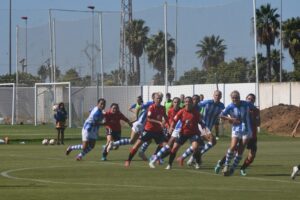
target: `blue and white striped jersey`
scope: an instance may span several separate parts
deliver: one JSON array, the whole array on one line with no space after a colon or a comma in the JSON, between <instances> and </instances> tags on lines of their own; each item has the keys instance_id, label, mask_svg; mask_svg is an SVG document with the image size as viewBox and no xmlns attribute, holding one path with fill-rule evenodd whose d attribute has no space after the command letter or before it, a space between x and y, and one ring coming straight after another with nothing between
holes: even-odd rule
<instances>
[{"instance_id":1,"label":"blue and white striped jersey","mask_svg":"<svg viewBox=\"0 0 300 200\"><path fill-rule=\"evenodd\" d=\"M148 101L148 102L142 105L140 109L142 110L140 113L138 118L137 121L139 121L139 122L144 124L146 120L147 116L147 111L150 106L151 105L155 102L153 101Z\"/></svg>"},{"instance_id":2,"label":"blue and white striped jersey","mask_svg":"<svg viewBox=\"0 0 300 200\"><path fill-rule=\"evenodd\" d=\"M240 124L232 124L232 132L242 132L251 133L252 135L251 120L250 114L249 110L254 108L254 106L252 103L245 101L243 101L241 100L239 105L236 105L232 103L228 105L225 109L221 114L223 116L227 116L229 115L230 117L238 119L240 122Z\"/></svg>"},{"instance_id":3,"label":"blue and white striped jersey","mask_svg":"<svg viewBox=\"0 0 300 200\"><path fill-rule=\"evenodd\" d=\"M205 100L201 102L198 104L200 108L203 108L203 114L202 112L203 118L203 122L204 120L206 126L209 130L213 130L212 129L218 119L219 116L222 111L225 107L223 103L221 102L214 102L214 100L210 99L212 100Z\"/></svg>"},{"instance_id":4,"label":"blue and white striped jersey","mask_svg":"<svg viewBox=\"0 0 300 200\"><path fill-rule=\"evenodd\" d=\"M96 106L91 110L89 115L87 119L86 119L84 124L83 129L88 131L89 132L93 132L98 131L99 128L104 116L102 110L100 109Z\"/></svg>"}]
</instances>

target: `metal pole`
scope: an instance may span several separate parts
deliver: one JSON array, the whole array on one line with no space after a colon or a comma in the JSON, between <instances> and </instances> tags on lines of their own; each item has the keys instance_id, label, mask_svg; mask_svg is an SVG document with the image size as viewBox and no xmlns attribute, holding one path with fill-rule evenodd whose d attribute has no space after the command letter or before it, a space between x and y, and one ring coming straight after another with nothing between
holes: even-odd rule
<instances>
[{"instance_id":1,"label":"metal pole","mask_svg":"<svg viewBox=\"0 0 300 200\"><path fill-rule=\"evenodd\" d=\"M177 65L177 40L178 26L177 27L178 23L178 0L176 0L176 16L175 21L176 19L175 28L175 81L177 81L178 72L176 71L178 70Z\"/></svg>"},{"instance_id":2,"label":"metal pole","mask_svg":"<svg viewBox=\"0 0 300 200\"><path fill-rule=\"evenodd\" d=\"M168 91L168 48L167 41L168 43L167 22L167 2L165 2L164 7L164 24L165 40L165 95Z\"/></svg>"},{"instance_id":3,"label":"metal pole","mask_svg":"<svg viewBox=\"0 0 300 200\"><path fill-rule=\"evenodd\" d=\"M72 119L72 109L71 94L71 83L70 82L68 83L69 89L69 128L71 128L72 124L71 125Z\"/></svg>"},{"instance_id":4,"label":"metal pole","mask_svg":"<svg viewBox=\"0 0 300 200\"><path fill-rule=\"evenodd\" d=\"M258 67L257 50L257 38L256 21L256 0L253 0L253 12L254 26L253 24L254 30L254 38L255 54L255 58L256 74L256 99L257 99L256 103L258 107L260 106L260 102L259 87L259 76Z\"/></svg>"},{"instance_id":5,"label":"metal pole","mask_svg":"<svg viewBox=\"0 0 300 200\"><path fill-rule=\"evenodd\" d=\"M53 78L53 70L54 72L53 66L54 66L53 64L54 60L53 62L54 58L53 53L53 34L52 19L52 13L50 8L49 11L49 27L50 43L50 69L51 77L53 80L52 76ZM50 82L52 81L51 79Z\"/></svg>"},{"instance_id":6,"label":"metal pole","mask_svg":"<svg viewBox=\"0 0 300 200\"><path fill-rule=\"evenodd\" d=\"M56 26L55 19L53 19L53 75L52 79L55 84L56 81Z\"/></svg>"},{"instance_id":7,"label":"metal pole","mask_svg":"<svg viewBox=\"0 0 300 200\"><path fill-rule=\"evenodd\" d=\"M25 57L26 63L25 61L26 71L25 72L27 73L28 62L28 58L27 54L28 50L28 38L27 31L28 33L27 23L27 19L28 19L26 16L25 23Z\"/></svg>"},{"instance_id":8,"label":"metal pole","mask_svg":"<svg viewBox=\"0 0 300 200\"><path fill-rule=\"evenodd\" d=\"M91 52L92 50L91 61L91 85L94 79L94 68L95 70L94 65L94 44L95 46L94 41L94 12L95 6L88 6L87 8L91 10L92 14L92 48Z\"/></svg>"},{"instance_id":9,"label":"metal pole","mask_svg":"<svg viewBox=\"0 0 300 200\"><path fill-rule=\"evenodd\" d=\"M19 28L20 27L16 26L16 65L15 63L16 67L15 65L16 69L16 88L15 95L16 93L15 99L16 97L15 104L16 115L16 120L14 121L17 121L17 115L18 117L17 112L18 114L17 109L17 103L18 101L17 90L19 78L18 77L18 42L19 32Z\"/></svg>"},{"instance_id":10,"label":"metal pole","mask_svg":"<svg viewBox=\"0 0 300 200\"><path fill-rule=\"evenodd\" d=\"M15 101L16 89L15 91L16 87L15 89L15 83L13 83L13 93L12 102L13 100L12 107L12 120L11 125L14 125L15 121Z\"/></svg>"},{"instance_id":11,"label":"metal pole","mask_svg":"<svg viewBox=\"0 0 300 200\"><path fill-rule=\"evenodd\" d=\"M100 46L101 50L100 55L100 68L101 72L100 70L101 76L101 96L103 99L104 95L104 82L103 67L103 34L102 19L102 11L99 16L99 24L100 32L99 30L100 34Z\"/></svg>"},{"instance_id":12,"label":"metal pole","mask_svg":"<svg viewBox=\"0 0 300 200\"><path fill-rule=\"evenodd\" d=\"M12 61L11 63L12 59L11 61L12 57L12 29L11 31L12 27L11 28L12 24L12 0L10 0L9 3L9 75L11 75Z\"/></svg>"},{"instance_id":13,"label":"metal pole","mask_svg":"<svg viewBox=\"0 0 300 200\"><path fill-rule=\"evenodd\" d=\"M34 116L35 126L37 126L37 87L35 83L34 96L35 94L34 100L35 104L34 105L34 111L35 115Z\"/></svg>"},{"instance_id":14,"label":"metal pole","mask_svg":"<svg viewBox=\"0 0 300 200\"><path fill-rule=\"evenodd\" d=\"M280 7L281 12L280 17L280 82L282 82L282 50L283 46L282 39L282 0L280 1L281 5L281 9Z\"/></svg>"}]
</instances>

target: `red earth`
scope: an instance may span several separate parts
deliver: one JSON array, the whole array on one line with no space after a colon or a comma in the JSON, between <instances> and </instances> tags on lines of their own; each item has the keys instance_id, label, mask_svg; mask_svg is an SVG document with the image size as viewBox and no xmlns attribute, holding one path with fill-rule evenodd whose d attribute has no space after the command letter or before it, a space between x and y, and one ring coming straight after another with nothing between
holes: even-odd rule
<instances>
[{"instance_id":1,"label":"red earth","mask_svg":"<svg viewBox=\"0 0 300 200\"><path fill-rule=\"evenodd\" d=\"M280 104L276 106L261 110L260 114L261 116L261 128L272 134L280 135L291 136L294 129L300 119L300 107L299 107L292 105L288 105ZM300 123L299 125L296 132L296 137L300 137Z\"/></svg>"}]
</instances>

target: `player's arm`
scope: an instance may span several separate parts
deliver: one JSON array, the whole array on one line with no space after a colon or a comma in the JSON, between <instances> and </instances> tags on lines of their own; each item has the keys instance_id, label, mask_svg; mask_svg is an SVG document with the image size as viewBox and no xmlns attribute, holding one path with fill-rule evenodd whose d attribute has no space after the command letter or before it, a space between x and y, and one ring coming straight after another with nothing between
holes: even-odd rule
<instances>
[{"instance_id":1,"label":"player's arm","mask_svg":"<svg viewBox=\"0 0 300 200\"><path fill-rule=\"evenodd\" d=\"M133 113L136 113L136 108L135 110L136 104L134 104L130 106L128 110Z\"/></svg>"},{"instance_id":2,"label":"player's arm","mask_svg":"<svg viewBox=\"0 0 300 200\"><path fill-rule=\"evenodd\" d=\"M121 120L125 121L130 127L132 127L132 123L124 114L120 112L121 116Z\"/></svg>"}]
</instances>

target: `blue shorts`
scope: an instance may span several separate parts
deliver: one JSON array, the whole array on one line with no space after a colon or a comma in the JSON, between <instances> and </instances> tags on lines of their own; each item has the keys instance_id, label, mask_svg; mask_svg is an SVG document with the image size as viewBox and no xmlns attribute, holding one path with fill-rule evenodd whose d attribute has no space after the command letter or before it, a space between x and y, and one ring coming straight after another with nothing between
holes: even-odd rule
<instances>
[{"instance_id":1,"label":"blue shorts","mask_svg":"<svg viewBox=\"0 0 300 200\"><path fill-rule=\"evenodd\" d=\"M121 138L121 131L112 131L111 129L107 128L106 129L106 135L111 135L113 140L116 141L120 140Z\"/></svg>"},{"instance_id":2,"label":"blue shorts","mask_svg":"<svg viewBox=\"0 0 300 200\"><path fill-rule=\"evenodd\" d=\"M176 143L181 144L179 145L183 145L187 140L190 140L190 142L194 142L195 141L199 143L201 140L200 136L198 134L194 135L182 135L182 134L178 137L180 138L176 138Z\"/></svg>"},{"instance_id":3,"label":"blue shorts","mask_svg":"<svg viewBox=\"0 0 300 200\"><path fill-rule=\"evenodd\" d=\"M160 144L166 141L165 135L161 133L157 133L144 131L140 136L139 139L140 139L144 142L149 141L153 139L155 140L156 144Z\"/></svg>"}]
</instances>

